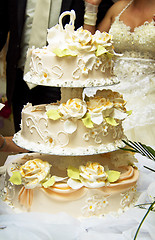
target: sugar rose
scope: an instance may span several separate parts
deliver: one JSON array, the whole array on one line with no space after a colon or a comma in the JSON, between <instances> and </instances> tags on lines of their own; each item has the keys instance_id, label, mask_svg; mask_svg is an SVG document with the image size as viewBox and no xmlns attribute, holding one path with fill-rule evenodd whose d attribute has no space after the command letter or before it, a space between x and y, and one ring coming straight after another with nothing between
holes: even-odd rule
<instances>
[{"instance_id":1,"label":"sugar rose","mask_svg":"<svg viewBox=\"0 0 155 240\"><path fill-rule=\"evenodd\" d=\"M98 44L100 44L104 46L104 45L108 46L112 46L111 39L112 41L112 36L105 32L102 32L101 34L101 32L97 30L93 36L93 43Z\"/></svg>"},{"instance_id":2,"label":"sugar rose","mask_svg":"<svg viewBox=\"0 0 155 240\"><path fill-rule=\"evenodd\" d=\"M80 48L84 49L85 47L89 48L87 47L91 48L92 35L88 30L84 30L82 27L78 29L74 32L73 38L75 43L78 43L78 48Z\"/></svg>"},{"instance_id":3,"label":"sugar rose","mask_svg":"<svg viewBox=\"0 0 155 240\"><path fill-rule=\"evenodd\" d=\"M59 113L63 116L64 119L74 118L77 119L81 119L85 114L87 110L87 106L85 102L84 102L80 99L74 98L76 99L70 99L65 103L60 104L60 105L58 109Z\"/></svg>"},{"instance_id":4,"label":"sugar rose","mask_svg":"<svg viewBox=\"0 0 155 240\"><path fill-rule=\"evenodd\" d=\"M89 102L87 102L88 110L89 114L90 112L92 122L94 122L94 123L99 125L100 124L104 121L104 117L110 116L110 115L113 111L113 103L108 100L104 99L106 98L98 97L93 97L95 98L90 98Z\"/></svg>"},{"instance_id":5,"label":"sugar rose","mask_svg":"<svg viewBox=\"0 0 155 240\"><path fill-rule=\"evenodd\" d=\"M20 173L22 177L23 185L24 183L25 188L30 189L32 189L38 186L38 187L41 186L41 182L46 179L46 178L49 174L50 170L50 164L47 162L40 159L33 159L28 161L23 165L20 168Z\"/></svg>"},{"instance_id":6,"label":"sugar rose","mask_svg":"<svg viewBox=\"0 0 155 240\"><path fill-rule=\"evenodd\" d=\"M84 186L88 187L92 187L92 188L96 187L100 187L105 186L105 182L107 178L107 175L105 171L104 172L104 167L102 166L98 163L92 163L90 162L89 164L88 162L86 166L80 166L79 171L80 169L80 173L81 179L80 179Z\"/></svg>"}]
</instances>

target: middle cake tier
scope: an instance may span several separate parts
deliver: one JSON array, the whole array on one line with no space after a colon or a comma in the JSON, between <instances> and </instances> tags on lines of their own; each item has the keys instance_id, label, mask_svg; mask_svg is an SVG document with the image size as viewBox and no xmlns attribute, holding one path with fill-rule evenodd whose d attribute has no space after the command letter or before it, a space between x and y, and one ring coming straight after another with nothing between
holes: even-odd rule
<instances>
[{"instance_id":1,"label":"middle cake tier","mask_svg":"<svg viewBox=\"0 0 155 240\"><path fill-rule=\"evenodd\" d=\"M122 121L128 116L128 112L125 107L126 102L123 99L122 95L116 92L112 92L111 90L103 90L100 94L93 97L88 97L84 100L77 98L69 99L63 103L55 103L33 106L29 102L23 109L22 114L21 131L20 131L14 135L14 142L18 145L31 151L46 153L54 155L70 155L74 156L81 155L89 155L102 153L116 150L125 145L121 140L125 138L122 126Z\"/></svg>"}]
</instances>

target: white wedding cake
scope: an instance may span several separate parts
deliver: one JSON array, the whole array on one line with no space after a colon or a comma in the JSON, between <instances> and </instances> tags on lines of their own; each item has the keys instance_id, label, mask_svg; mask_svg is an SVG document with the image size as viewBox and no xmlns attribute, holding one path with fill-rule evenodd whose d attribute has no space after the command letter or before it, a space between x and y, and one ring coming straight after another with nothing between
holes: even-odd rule
<instances>
[{"instance_id":1,"label":"white wedding cake","mask_svg":"<svg viewBox=\"0 0 155 240\"><path fill-rule=\"evenodd\" d=\"M120 94L107 89L100 90L91 95L83 94L83 87L87 86L105 86L118 83L117 79L112 73L114 57L118 54L115 54L112 43L112 37L107 33L101 33L98 31L93 35L86 31L82 27L75 31L74 27L75 13L73 11L64 13L60 16L59 24L48 30L48 46L38 49L32 48L27 52L31 56L30 65L30 70L25 76L26 81L33 84L60 87L62 96L60 102L34 106L30 103L23 107L22 115L21 130L13 136L16 144L33 152L17 158L7 165L7 170L10 177L9 181L12 183L15 189L15 195L10 204L13 206L16 211L35 211L52 213L65 212L75 217L103 216L105 213L122 210L122 211L134 201L136 190L136 184L139 173L134 164L136 160L133 155L119 149L125 146L123 139L126 139L123 132L122 123L129 114L125 106L126 102ZM70 15L70 23L63 28L62 25L62 19L66 14Z\"/></svg>"}]
</instances>

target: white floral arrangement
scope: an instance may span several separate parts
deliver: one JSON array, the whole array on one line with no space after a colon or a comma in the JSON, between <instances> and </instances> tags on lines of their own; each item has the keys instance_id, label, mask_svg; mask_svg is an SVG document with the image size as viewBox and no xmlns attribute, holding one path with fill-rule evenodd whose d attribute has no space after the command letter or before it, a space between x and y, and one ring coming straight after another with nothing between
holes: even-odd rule
<instances>
[{"instance_id":1,"label":"white floral arrangement","mask_svg":"<svg viewBox=\"0 0 155 240\"><path fill-rule=\"evenodd\" d=\"M88 101L84 101L80 99L76 98L74 99L70 99L65 103L61 103L60 105L56 105L50 104L46 106L46 113L49 119L56 121L56 120L60 119L64 120L64 128L66 132L71 134L72 133L76 131L77 127L77 120L81 120L86 128L92 129L102 124L106 127L107 126L112 125L110 126L115 126L119 125L120 121L120 120L124 120L130 113L130 111L127 111L125 107L126 102L122 99L121 95L116 99L113 97L106 99L103 97L98 96L91 98L88 99Z\"/></svg>"},{"instance_id":2,"label":"white floral arrangement","mask_svg":"<svg viewBox=\"0 0 155 240\"><path fill-rule=\"evenodd\" d=\"M104 72L106 68L112 69L113 65L113 61L114 57L120 54L115 53L113 45L112 36L106 32L101 33L98 29L93 36L88 30L83 29L83 27L78 28L75 32L74 28L75 14L73 10L70 12L65 12L60 16L59 23L55 26L49 29L48 28L48 33L47 38L48 46L43 48L49 50L59 57L65 57L70 56L74 57L78 56L82 56L81 61L80 67L83 74L88 75L89 70L92 70L93 68L97 69L101 66L101 71ZM63 29L62 22L62 18L66 15L70 15L70 23L65 25Z\"/></svg>"},{"instance_id":3,"label":"white floral arrangement","mask_svg":"<svg viewBox=\"0 0 155 240\"><path fill-rule=\"evenodd\" d=\"M95 163L89 162L87 162L86 166L81 165L79 168L80 169L70 166L67 169L67 176L65 177L51 176L50 172L50 168L53 167L46 161L44 161L40 159L34 159L26 161L24 164L21 165L17 163L11 170L11 176L9 180L11 182L16 185L20 185L22 184L27 189L33 189L37 187L42 187L47 188L53 186L56 182L60 182L67 181L67 184L73 189L78 189L84 186L90 188L98 188L107 185L111 182L115 182L119 179L120 175L120 172L107 169L105 170L103 166L96 162Z\"/></svg>"}]
</instances>

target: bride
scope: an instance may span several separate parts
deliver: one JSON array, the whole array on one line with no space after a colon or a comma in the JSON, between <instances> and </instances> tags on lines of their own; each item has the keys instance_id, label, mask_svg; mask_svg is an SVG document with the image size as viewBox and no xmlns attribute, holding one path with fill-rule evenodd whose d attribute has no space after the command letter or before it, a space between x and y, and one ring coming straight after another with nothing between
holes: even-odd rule
<instances>
[{"instance_id":1,"label":"bride","mask_svg":"<svg viewBox=\"0 0 155 240\"><path fill-rule=\"evenodd\" d=\"M116 2L109 10L103 20L97 28L95 26L97 6L102 0L86 0L85 22L84 28L94 33L96 29L100 30L101 32L105 31L110 33L113 37L113 44L117 53L122 53L122 56L117 59L115 64L114 71L121 83L115 86L111 86L112 90L116 90L123 94L124 98L127 102L126 106L128 110L132 110L132 114L124 122L125 133L130 140L139 141L146 144L155 145L155 0L124 0ZM90 12L93 13L90 18Z\"/></svg>"}]
</instances>

